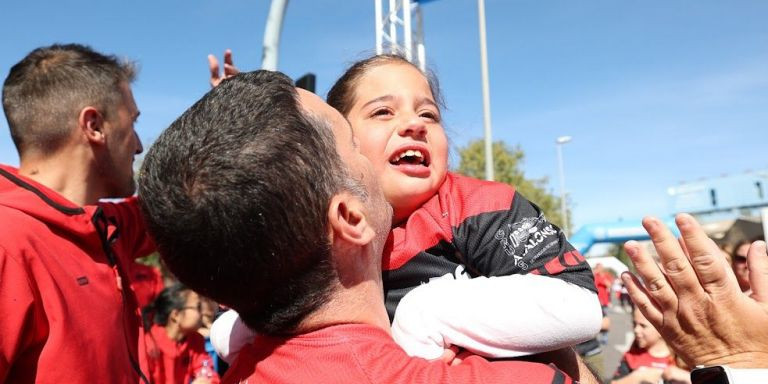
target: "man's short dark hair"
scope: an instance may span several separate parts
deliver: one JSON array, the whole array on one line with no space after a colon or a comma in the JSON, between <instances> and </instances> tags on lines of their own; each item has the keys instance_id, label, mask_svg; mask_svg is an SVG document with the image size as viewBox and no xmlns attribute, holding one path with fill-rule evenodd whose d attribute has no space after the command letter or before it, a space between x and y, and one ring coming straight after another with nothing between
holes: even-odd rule
<instances>
[{"instance_id":1,"label":"man's short dark hair","mask_svg":"<svg viewBox=\"0 0 768 384\"><path fill-rule=\"evenodd\" d=\"M17 64L12 67L4 83L2 95L3 106L13 141L20 155L26 151L32 149L45 153L54 151L60 147L71 133L81 109L89 105L99 108L104 115L109 115L122 100L121 83L130 84L135 77L136 70L134 64L111 55L103 55L84 45L75 44L55 45L35 49Z\"/></svg>"},{"instance_id":2,"label":"man's short dark hair","mask_svg":"<svg viewBox=\"0 0 768 384\"><path fill-rule=\"evenodd\" d=\"M139 178L139 195L149 228L168 267L182 282L196 291L237 310L246 324L257 331L269 334L287 334L293 332L300 321L327 301L337 278L330 257L327 212L332 196L346 187L346 170L337 153L333 134L327 121L314 117L302 109L292 80L277 72L257 71L240 74L224 81L191 107L160 136L146 155Z\"/></svg>"}]
</instances>

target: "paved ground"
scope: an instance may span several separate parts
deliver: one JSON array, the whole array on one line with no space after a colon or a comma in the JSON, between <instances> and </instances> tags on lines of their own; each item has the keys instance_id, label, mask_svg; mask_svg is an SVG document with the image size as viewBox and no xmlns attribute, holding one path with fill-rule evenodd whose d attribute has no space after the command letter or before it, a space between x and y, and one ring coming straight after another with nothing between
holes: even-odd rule
<instances>
[{"instance_id":1,"label":"paved ground","mask_svg":"<svg viewBox=\"0 0 768 384\"><path fill-rule=\"evenodd\" d=\"M608 314L611 321L611 328L608 335L608 343L604 346L603 350L605 362L605 372L609 379L615 371L624 352L628 350L634 339L632 328L632 319L631 314L615 302L612 307L608 309Z\"/></svg>"}]
</instances>

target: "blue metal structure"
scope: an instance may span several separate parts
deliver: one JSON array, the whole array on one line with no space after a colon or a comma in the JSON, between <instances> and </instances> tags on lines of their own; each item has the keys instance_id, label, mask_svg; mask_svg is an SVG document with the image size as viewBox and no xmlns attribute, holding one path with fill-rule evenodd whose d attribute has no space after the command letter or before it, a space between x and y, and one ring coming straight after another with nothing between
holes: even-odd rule
<instances>
[{"instance_id":1,"label":"blue metal structure","mask_svg":"<svg viewBox=\"0 0 768 384\"><path fill-rule=\"evenodd\" d=\"M649 240L649 237L642 226L641 220L627 220L623 221L600 223L594 223L582 226L577 232L570 236L568 240L580 253L585 254L595 243L619 243L631 240ZM679 232L672 217L664 221L665 225L677 236L679 236Z\"/></svg>"},{"instance_id":2,"label":"blue metal structure","mask_svg":"<svg viewBox=\"0 0 768 384\"><path fill-rule=\"evenodd\" d=\"M671 212L676 213L685 212L694 215L700 222L705 223L723 220L732 220L742 217L760 218L760 209L768 208L768 170L763 170L684 183L668 188L670 199ZM625 220L613 222L594 223L583 226L569 238L569 242L584 255L595 243L617 243L632 240L648 240L649 238L642 226L640 220ZM665 224L679 237L679 232L674 223L674 219L671 217L665 220Z\"/></svg>"}]
</instances>

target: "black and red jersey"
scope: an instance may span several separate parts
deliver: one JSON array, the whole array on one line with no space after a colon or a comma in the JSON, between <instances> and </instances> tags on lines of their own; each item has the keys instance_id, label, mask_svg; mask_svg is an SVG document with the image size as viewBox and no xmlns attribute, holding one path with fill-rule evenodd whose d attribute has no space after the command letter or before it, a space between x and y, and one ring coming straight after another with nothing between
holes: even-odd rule
<instances>
[{"instance_id":1,"label":"black and red jersey","mask_svg":"<svg viewBox=\"0 0 768 384\"><path fill-rule=\"evenodd\" d=\"M400 299L413 288L434 278L464 269L471 276L496 276L531 273L552 276L596 292L592 271L582 255L568 243L563 232L547 220L540 209L507 184L480 180L449 173L437 194L410 215L407 221L391 231L391 246L384 252L383 267L384 288L388 313L392 319Z\"/></svg>"}]
</instances>

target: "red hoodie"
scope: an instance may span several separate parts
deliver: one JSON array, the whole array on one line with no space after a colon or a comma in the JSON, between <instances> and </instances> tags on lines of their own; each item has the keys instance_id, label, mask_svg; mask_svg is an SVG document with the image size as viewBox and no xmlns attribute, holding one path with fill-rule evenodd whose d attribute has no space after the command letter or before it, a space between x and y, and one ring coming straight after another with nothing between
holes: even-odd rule
<instances>
[{"instance_id":1,"label":"red hoodie","mask_svg":"<svg viewBox=\"0 0 768 384\"><path fill-rule=\"evenodd\" d=\"M125 271L134 258L146 255L155 248L146 234L135 197L120 203L101 203L97 205L81 207L75 205L51 189L19 175L16 168L0 165L0 382L25 383L138 383L140 378L133 365L138 362L139 316L135 297L128 287Z\"/></svg>"}]
</instances>

